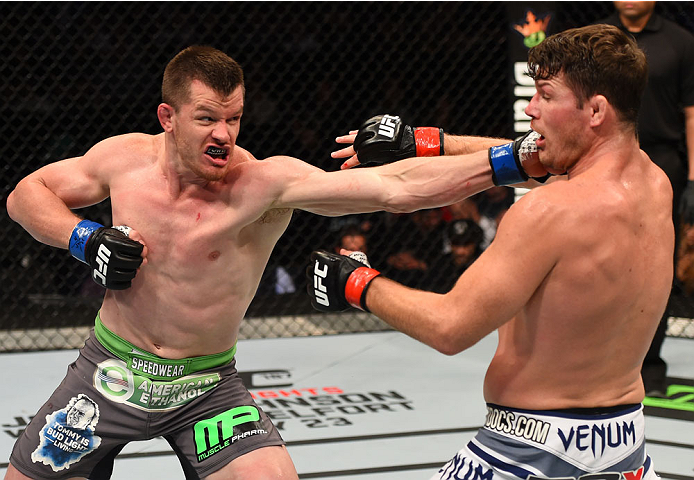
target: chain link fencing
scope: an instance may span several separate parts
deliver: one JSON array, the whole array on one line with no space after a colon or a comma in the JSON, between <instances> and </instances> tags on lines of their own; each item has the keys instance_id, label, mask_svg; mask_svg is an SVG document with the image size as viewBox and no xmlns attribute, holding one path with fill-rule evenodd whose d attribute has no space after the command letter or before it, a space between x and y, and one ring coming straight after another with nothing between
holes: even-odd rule
<instances>
[{"instance_id":1,"label":"chain link fencing","mask_svg":"<svg viewBox=\"0 0 694 480\"><path fill-rule=\"evenodd\" d=\"M504 2L0 2L2 101L0 196L4 207L9 192L23 176L52 161L84 154L90 146L109 136L138 131L153 134L161 131L155 114L160 98L161 77L166 63L180 50L192 44L212 45L228 53L245 68L246 110L238 143L259 158L280 154L292 155L329 171L339 166L328 154L337 147L333 140L376 113L397 113L409 124L442 126L448 132L501 137L512 137L511 73L507 42L514 35ZM466 229L475 242L485 244L493 233L495 221L513 198L513 190L500 188L457 206L405 215L381 213L328 218L297 211L274 251L241 331L242 339L381 330L389 327L371 315L355 312L321 316L310 307L302 271L313 248L335 249L342 233L356 229L365 232L372 263L393 278L414 287L444 291L459 274L450 264L434 276L431 266L450 257L446 236ZM104 293L90 280L88 268L64 251L40 244L9 218L5 208L0 211L0 351L81 347ZM556 2L551 4L555 30L592 23L612 13L612 2ZM678 289L672 303L673 325L670 334L693 337L694 300ZM694 32L694 2L659 2L659 12ZM79 211L79 215L110 226L109 201ZM474 217L483 232L461 223L453 233L452 219Z\"/></svg>"}]
</instances>

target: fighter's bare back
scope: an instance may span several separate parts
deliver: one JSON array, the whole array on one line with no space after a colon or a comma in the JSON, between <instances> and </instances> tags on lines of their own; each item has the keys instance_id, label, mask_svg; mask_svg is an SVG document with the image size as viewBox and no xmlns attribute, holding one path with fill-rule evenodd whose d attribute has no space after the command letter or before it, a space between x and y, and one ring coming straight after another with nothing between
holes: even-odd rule
<instances>
[{"instance_id":1,"label":"fighter's bare back","mask_svg":"<svg viewBox=\"0 0 694 480\"><path fill-rule=\"evenodd\" d=\"M499 328L499 346L486 374L484 392L488 402L520 408L545 409L609 406L641 402L644 394L640 374L641 362L665 304L672 277L671 257L674 241L669 205L668 180L643 152L634 147L631 160L609 155L597 159L588 171L569 177L569 181L558 182L533 191L508 213L497 236L518 235L519 226L511 221L518 211L535 212L538 216L519 219L532 222L536 240L543 252L535 257L537 262L555 262L550 272L525 306L512 320ZM533 275L531 271L508 274Z\"/></svg>"}]
</instances>

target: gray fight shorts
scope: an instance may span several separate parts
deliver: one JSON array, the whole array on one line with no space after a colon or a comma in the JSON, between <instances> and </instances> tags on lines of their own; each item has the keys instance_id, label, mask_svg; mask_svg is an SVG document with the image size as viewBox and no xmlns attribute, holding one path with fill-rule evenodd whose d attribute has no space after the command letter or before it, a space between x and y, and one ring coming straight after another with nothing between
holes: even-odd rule
<instances>
[{"instance_id":1,"label":"gray fight shorts","mask_svg":"<svg viewBox=\"0 0 694 480\"><path fill-rule=\"evenodd\" d=\"M539 480L543 479L580 480L659 480L651 460L645 451L644 418L641 404L595 409L584 409L549 411L536 411L515 409L489 404L485 424L473 439L454 456L431 480L463 479L468 480Z\"/></svg>"},{"instance_id":2,"label":"gray fight shorts","mask_svg":"<svg viewBox=\"0 0 694 480\"><path fill-rule=\"evenodd\" d=\"M235 367L235 347L219 354L177 360L165 359L139 349L107 329L97 315L95 327L75 362L69 365L66 377L29 424L16 443L10 458L12 465L25 475L39 479L64 479L77 476L97 480L110 478L115 457L129 441L147 440L161 436L167 440L178 457L187 479L200 479L218 470L239 456L262 447L284 445L281 436L269 419L255 403L242 383Z\"/></svg>"}]
</instances>

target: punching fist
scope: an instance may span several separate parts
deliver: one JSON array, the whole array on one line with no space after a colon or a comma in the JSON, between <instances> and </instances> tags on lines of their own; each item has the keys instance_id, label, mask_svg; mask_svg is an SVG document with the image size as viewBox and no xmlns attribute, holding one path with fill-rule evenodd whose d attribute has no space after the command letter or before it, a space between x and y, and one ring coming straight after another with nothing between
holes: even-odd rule
<instances>
[{"instance_id":1,"label":"punching fist","mask_svg":"<svg viewBox=\"0 0 694 480\"><path fill-rule=\"evenodd\" d=\"M381 273L369 267L366 255L361 252L354 252L348 256L330 253L323 250L311 253L311 262L306 271L308 283L307 288L313 307L320 311L327 312L334 312L343 311L352 306L368 312L365 302L366 294L371 281Z\"/></svg>"},{"instance_id":2,"label":"punching fist","mask_svg":"<svg viewBox=\"0 0 694 480\"><path fill-rule=\"evenodd\" d=\"M385 114L372 117L361 125L354 141L354 149L361 164L375 163L380 164L389 163L406 158L426 156L439 156L444 154L443 141L443 129L431 127L422 127L414 128L403 123L399 116Z\"/></svg>"},{"instance_id":3,"label":"punching fist","mask_svg":"<svg viewBox=\"0 0 694 480\"><path fill-rule=\"evenodd\" d=\"M527 181L529 177L528 173L533 174L532 178L543 183L550 176L546 171L544 176L537 172L545 169L539 164L536 141L541 136L532 130L517 138L512 143L489 148L489 160L492 171L493 183L498 186L511 185Z\"/></svg>"},{"instance_id":4,"label":"punching fist","mask_svg":"<svg viewBox=\"0 0 694 480\"><path fill-rule=\"evenodd\" d=\"M142 253L144 245L127 237L128 227L117 227L107 228L97 223L82 219L74 229L70 239L69 246L70 253L79 260L89 265L92 269L92 278L98 284L108 289L121 290L129 288L143 260Z\"/></svg>"}]
</instances>

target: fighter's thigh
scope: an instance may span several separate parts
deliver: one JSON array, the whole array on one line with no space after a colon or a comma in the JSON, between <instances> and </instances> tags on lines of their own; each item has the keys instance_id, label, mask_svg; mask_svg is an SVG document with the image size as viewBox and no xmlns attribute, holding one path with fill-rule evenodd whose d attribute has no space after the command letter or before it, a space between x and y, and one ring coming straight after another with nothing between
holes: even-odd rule
<instances>
[{"instance_id":1,"label":"fighter's thigh","mask_svg":"<svg viewBox=\"0 0 694 480\"><path fill-rule=\"evenodd\" d=\"M215 388L181 408L176 414L175 424L167 423L167 432L162 432L165 439L170 443L177 454L185 471L194 471L198 477L203 478L225 468L228 464L245 465L257 458L268 462L268 469L274 464L291 467L290 472L295 475L294 469L283 447L284 443L280 434L268 416L256 404L241 380L233 363L219 373L223 379ZM264 450L265 453L248 455L259 450ZM243 456L247 457L243 461L235 462ZM166 422L166 415L161 419Z\"/></svg>"},{"instance_id":2,"label":"fighter's thigh","mask_svg":"<svg viewBox=\"0 0 694 480\"><path fill-rule=\"evenodd\" d=\"M10 463L3 480L32 480L31 478L25 475L20 472ZM72 477L66 480L87 480L86 477Z\"/></svg>"},{"instance_id":3,"label":"fighter's thigh","mask_svg":"<svg viewBox=\"0 0 694 480\"><path fill-rule=\"evenodd\" d=\"M269 447L263 447L245 454L235 459L219 470L206 477L207 480L239 479L260 480L271 480L276 479L289 480L298 479L295 467L289 455L285 446L273 446Z\"/></svg>"},{"instance_id":4,"label":"fighter's thigh","mask_svg":"<svg viewBox=\"0 0 694 480\"><path fill-rule=\"evenodd\" d=\"M138 420L132 414L128 414L126 422L121 411L123 406L107 400L89 383L85 381L83 372L77 372L74 364L69 367L67 376L34 417L15 444L10 459L15 468L26 476L42 478L62 477L73 472L75 477L87 477L103 459L102 465L109 462L128 440L123 439L137 439Z\"/></svg>"}]
</instances>

